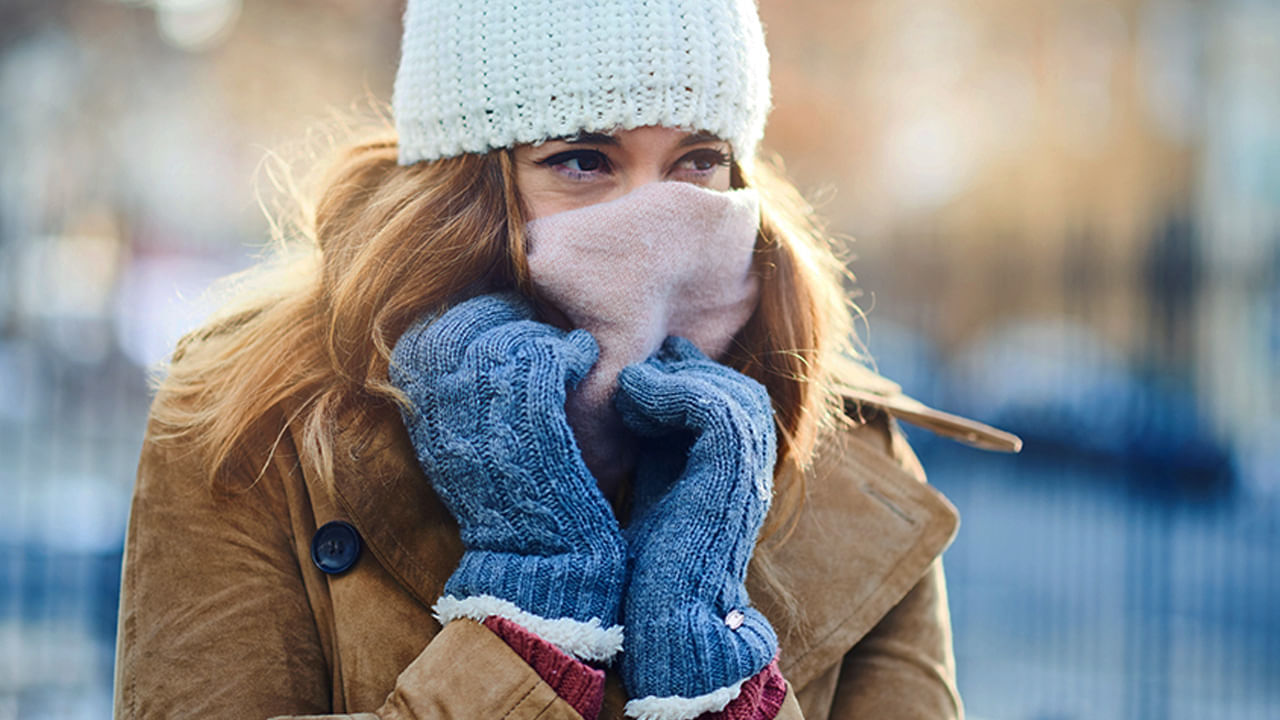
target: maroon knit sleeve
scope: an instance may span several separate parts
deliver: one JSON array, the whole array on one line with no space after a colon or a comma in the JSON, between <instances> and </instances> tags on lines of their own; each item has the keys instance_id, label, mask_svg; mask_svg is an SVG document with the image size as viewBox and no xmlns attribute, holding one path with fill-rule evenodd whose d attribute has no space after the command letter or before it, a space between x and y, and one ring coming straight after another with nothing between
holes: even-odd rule
<instances>
[{"instance_id":1,"label":"maroon knit sleeve","mask_svg":"<svg viewBox=\"0 0 1280 720\"><path fill-rule=\"evenodd\" d=\"M776 656L773 661L758 673L744 682L739 695L722 710L701 715L695 720L773 720L779 712L787 693L787 685L779 670Z\"/></svg>"},{"instance_id":2,"label":"maroon knit sleeve","mask_svg":"<svg viewBox=\"0 0 1280 720\"><path fill-rule=\"evenodd\" d=\"M583 717L593 719L599 716L603 701L605 673L571 657L549 642L514 622L497 616L489 616L483 623L517 653L553 690Z\"/></svg>"}]
</instances>

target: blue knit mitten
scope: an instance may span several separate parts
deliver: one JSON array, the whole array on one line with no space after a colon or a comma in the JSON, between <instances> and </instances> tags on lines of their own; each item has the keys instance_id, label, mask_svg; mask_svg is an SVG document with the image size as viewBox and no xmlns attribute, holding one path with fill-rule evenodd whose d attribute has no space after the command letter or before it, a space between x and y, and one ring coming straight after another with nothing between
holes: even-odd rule
<instances>
[{"instance_id":1,"label":"blue knit mitten","mask_svg":"<svg viewBox=\"0 0 1280 720\"><path fill-rule=\"evenodd\" d=\"M585 330L566 332L534 320L532 308L516 294L480 296L453 307L439 317L422 320L402 335L393 350L389 372L391 382L408 396L414 410L401 412L421 467L458 522L465 552L434 611L442 624L459 617L505 616L582 660L609 660L620 650L623 634L617 618L625 579L625 545L611 509L585 465L565 415L566 388L580 382L596 360L597 344Z\"/></svg>"},{"instance_id":2,"label":"blue knit mitten","mask_svg":"<svg viewBox=\"0 0 1280 720\"><path fill-rule=\"evenodd\" d=\"M626 424L650 443L636 476L631 525L625 530L632 571L623 611L627 632L621 670L630 698L625 711L630 717L681 720L721 709L738 695L742 682L766 667L777 651L777 637L765 617L750 606L745 584L748 563L771 498L776 441L772 405L766 390L756 381L708 359L690 341L669 337L655 357L622 370L615 402ZM671 449L687 449L687 458L671 457Z\"/></svg>"}]
</instances>

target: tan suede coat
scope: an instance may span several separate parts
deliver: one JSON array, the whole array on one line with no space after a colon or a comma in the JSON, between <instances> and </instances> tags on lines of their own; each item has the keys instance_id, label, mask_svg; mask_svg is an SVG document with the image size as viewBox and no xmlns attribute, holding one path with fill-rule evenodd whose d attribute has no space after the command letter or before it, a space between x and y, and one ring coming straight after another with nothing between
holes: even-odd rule
<instances>
[{"instance_id":1,"label":"tan suede coat","mask_svg":"<svg viewBox=\"0 0 1280 720\"><path fill-rule=\"evenodd\" d=\"M497 637L475 622L457 621L442 630L429 611L462 552L457 526L417 467L406 433L394 409L365 410L350 419L336 449L337 479L327 486L301 469L288 431L264 478L247 490L231 494L212 492L203 460L187 450L145 440L127 534L117 652L115 713L117 718L262 718L318 715L371 718L578 718L577 714ZM795 531L780 545L761 544L756 552L771 554L800 606L800 616L787 615L776 597L753 577L748 584L753 602L772 620L781 641L780 668L791 687L780 720L842 718L961 718L941 554L957 532L957 513L941 494L923 482L923 473L889 416L872 408L869 420L827 443L809 478L807 500ZM324 575L311 562L308 547L317 528L338 518L355 525L366 545L355 567L340 576ZM609 671L602 718L620 718L625 696L613 670ZM945 430L972 435L974 426L939 418Z\"/></svg>"}]
</instances>

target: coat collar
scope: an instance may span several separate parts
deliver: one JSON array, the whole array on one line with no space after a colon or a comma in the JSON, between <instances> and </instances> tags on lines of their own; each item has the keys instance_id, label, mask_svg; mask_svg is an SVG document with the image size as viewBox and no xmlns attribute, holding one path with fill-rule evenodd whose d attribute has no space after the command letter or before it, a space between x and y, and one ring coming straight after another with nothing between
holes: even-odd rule
<instances>
[{"instance_id":1,"label":"coat collar","mask_svg":"<svg viewBox=\"0 0 1280 720\"><path fill-rule=\"evenodd\" d=\"M864 423L828 438L806 480L806 499L793 532L779 545L764 544L759 549L781 572L783 581L799 602L798 617L782 613L779 597L749 577L748 590L753 600L773 623L781 641L780 670L797 689L835 663L908 593L955 537L959 522L958 513L945 497L893 458L887 415L875 414Z\"/></svg>"},{"instance_id":2,"label":"coat collar","mask_svg":"<svg viewBox=\"0 0 1280 720\"><path fill-rule=\"evenodd\" d=\"M888 455L886 426L863 425L832 436L806 479L806 501L790 534L781 543L762 543L756 552L766 554L800 609L794 616L783 611L788 604L767 586L749 577L748 588L754 603L772 620L782 645L781 668L793 686L800 687L835 662L905 595L955 536L958 514L941 494L912 475ZM334 450L336 465L333 492L377 559L413 595L428 607L435 603L463 551L457 525L418 468L411 445L397 411L388 405L354 410L342 425Z\"/></svg>"}]
</instances>

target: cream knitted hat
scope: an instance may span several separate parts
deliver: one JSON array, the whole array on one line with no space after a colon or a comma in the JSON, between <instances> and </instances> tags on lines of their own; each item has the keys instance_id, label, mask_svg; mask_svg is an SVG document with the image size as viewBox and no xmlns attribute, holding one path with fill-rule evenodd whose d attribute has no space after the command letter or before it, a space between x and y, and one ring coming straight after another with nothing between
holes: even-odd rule
<instances>
[{"instance_id":1,"label":"cream knitted hat","mask_svg":"<svg viewBox=\"0 0 1280 720\"><path fill-rule=\"evenodd\" d=\"M655 125L710 132L730 142L739 161L749 162L761 137L770 103L767 52L754 0L407 0L401 60L395 81L392 104L399 138L400 165L578 134Z\"/></svg>"}]
</instances>

